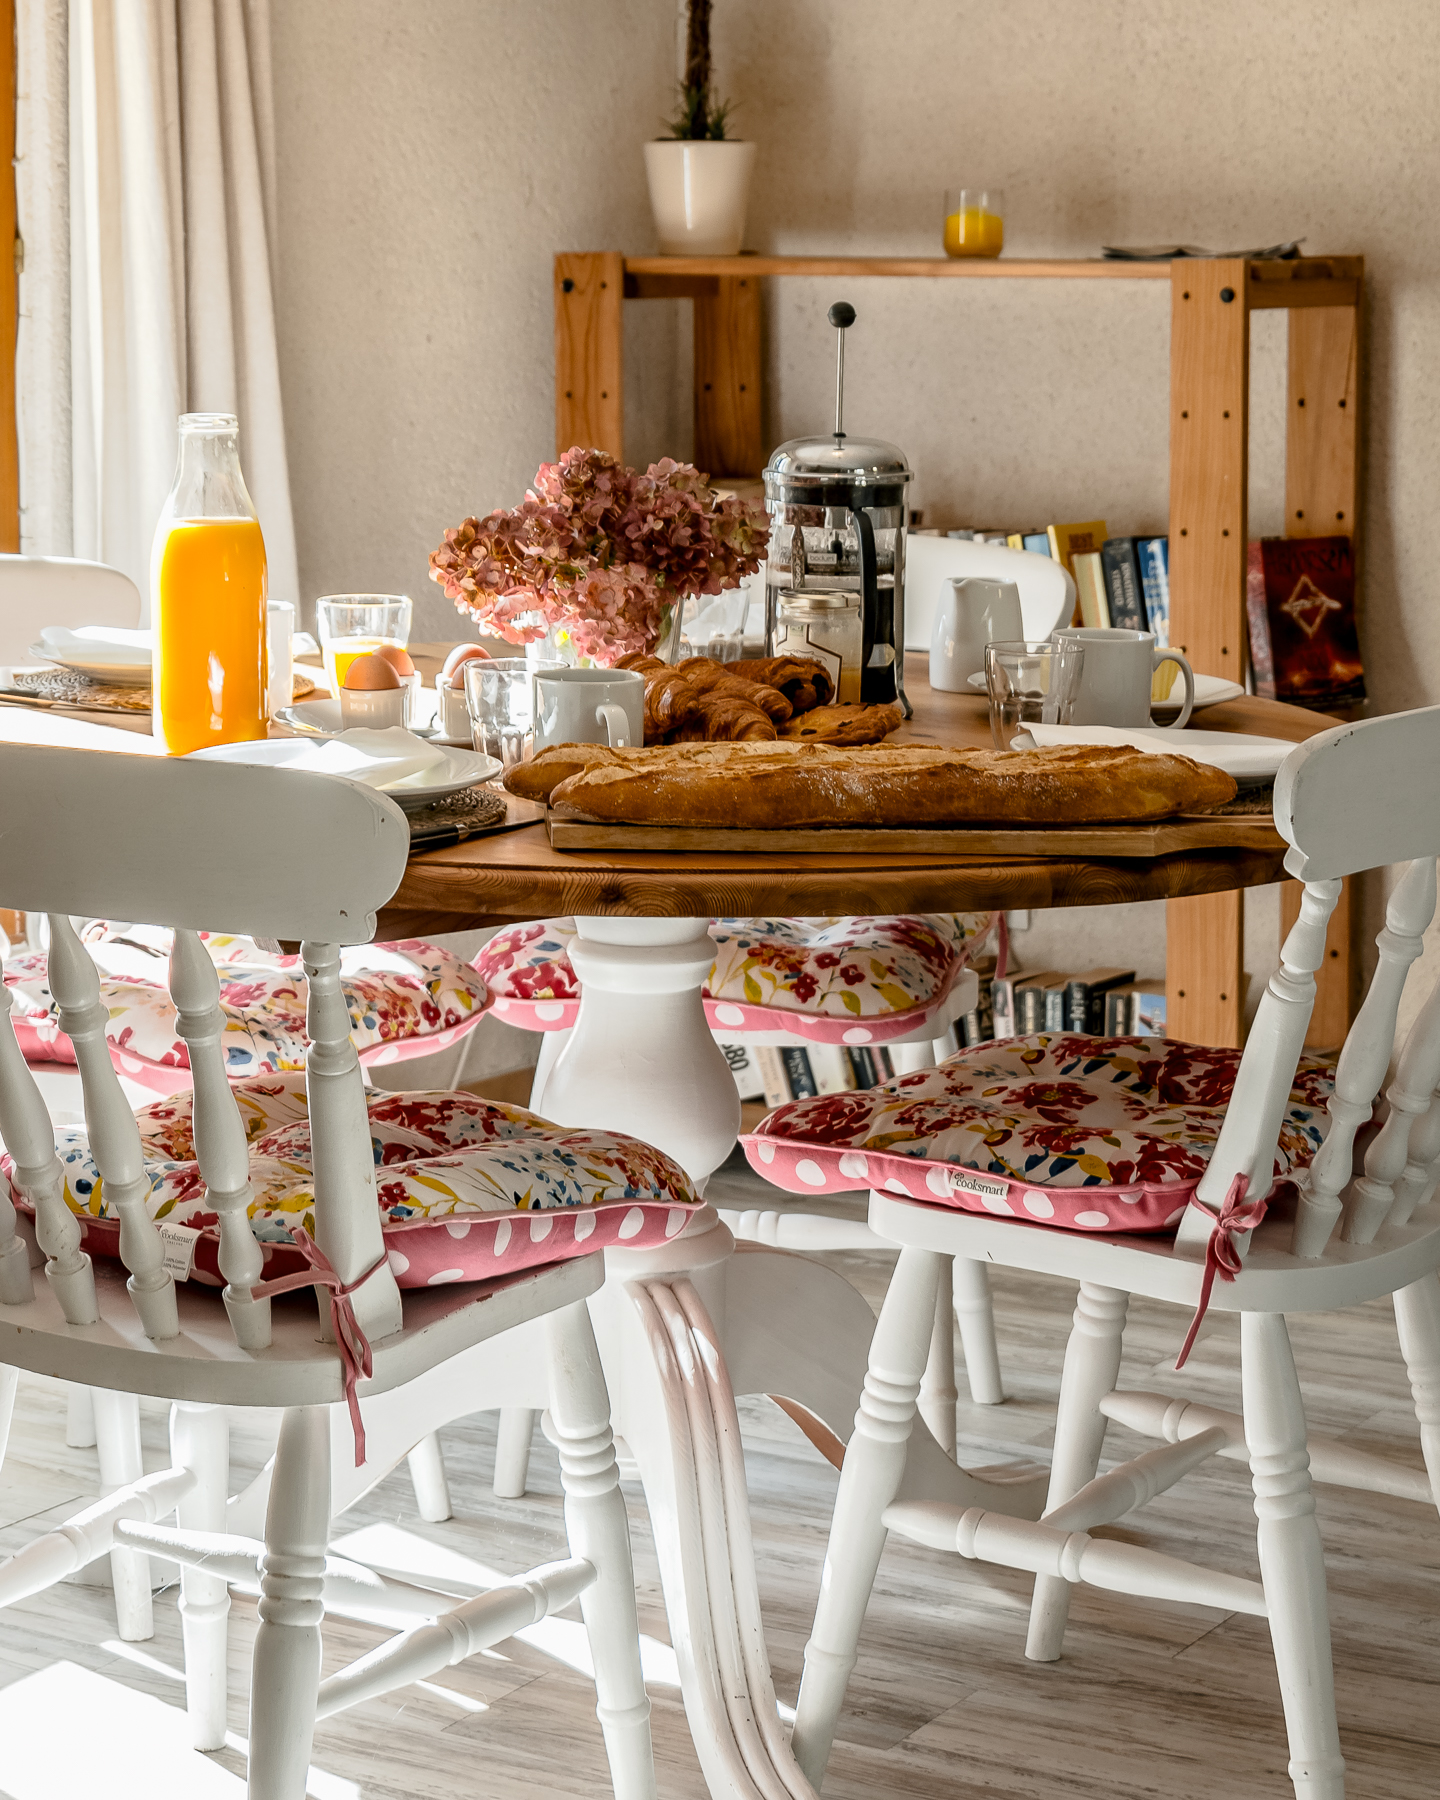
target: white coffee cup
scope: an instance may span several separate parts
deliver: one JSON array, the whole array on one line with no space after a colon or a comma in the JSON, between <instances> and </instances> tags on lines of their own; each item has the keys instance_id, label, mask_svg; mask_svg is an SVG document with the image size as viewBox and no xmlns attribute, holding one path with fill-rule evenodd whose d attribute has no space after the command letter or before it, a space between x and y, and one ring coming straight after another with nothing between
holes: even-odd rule
<instances>
[{"instance_id":1,"label":"white coffee cup","mask_svg":"<svg viewBox=\"0 0 1440 1800\"><path fill-rule=\"evenodd\" d=\"M560 743L605 743L613 747L633 747L643 743L644 681L637 671L565 668L536 674L533 743L534 751Z\"/></svg>"},{"instance_id":2,"label":"white coffee cup","mask_svg":"<svg viewBox=\"0 0 1440 1800\"><path fill-rule=\"evenodd\" d=\"M930 687L943 692L969 692L971 676L983 670L985 645L992 641L1016 641L1025 637L1018 587L1012 583L972 577L950 579L943 586L933 621L930 656Z\"/></svg>"},{"instance_id":3,"label":"white coffee cup","mask_svg":"<svg viewBox=\"0 0 1440 1800\"><path fill-rule=\"evenodd\" d=\"M292 643L295 626L295 608L293 604L281 601L269 601L267 607L267 654L268 670L267 713L272 718L281 707L287 707L293 703L293 654Z\"/></svg>"},{"instance_id":4,"label":"white coffee cup","mask_svg":"<svg viewBox=\"0 0 1440 1800\"><path fill-rule=\"evenodd\" d=\"M1157 647L1152 632L1118 628L1064 627L1052 635L1076 638L1085 646L1085 657L1072 716L1073 724L1131 728L1152 726L1152 683L1155 670L1168 661L1177 665L1185 683L1185 698L1178 718L1166 722L1175 729L1188 723L1194 704L1194 674L1185 656L1177 651Z\"/></svg>"}]
</instances>

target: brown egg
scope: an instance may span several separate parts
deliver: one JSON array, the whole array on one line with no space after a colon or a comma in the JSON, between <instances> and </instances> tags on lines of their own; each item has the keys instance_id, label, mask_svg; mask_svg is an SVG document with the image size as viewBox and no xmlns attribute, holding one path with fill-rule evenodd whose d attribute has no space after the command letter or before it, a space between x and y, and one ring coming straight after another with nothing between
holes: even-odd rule
<instances>
[{"instance_id":1,"label":"brown egg","mask_svg":"<svg viewBox=\"0 0 1440 1800\"><path fill-rule=\"evenodd\" d=\"M379 645L374 654L390 664L402 681L407 679L415 673L415 666L404 647L388 644Z\"/></svg>"},{"instance_id":2,"label":"brown egg","mask_svg":"<svg viewBox=\"0 0 1440 1800\"><path fill-rule=\"evenodd\" d=\"M391 660L379 652L356 657L350 664L344 676L343 687L355 691L378 691L399 689L403 684L401 678Z\"/></svg>"},{"instance_id":3,"label":"brown egg","mask_svg":"<svg viewBox=\"0 0 1440 1800\"><path fill-rule=\"evenodd\" d=\"M443 666L442 674L447 681L457 684L457 677L464 664L471 660L490 660L489 653L478 644L461 644L454 647L447 657Z\"/></svg>"}]
</instances>

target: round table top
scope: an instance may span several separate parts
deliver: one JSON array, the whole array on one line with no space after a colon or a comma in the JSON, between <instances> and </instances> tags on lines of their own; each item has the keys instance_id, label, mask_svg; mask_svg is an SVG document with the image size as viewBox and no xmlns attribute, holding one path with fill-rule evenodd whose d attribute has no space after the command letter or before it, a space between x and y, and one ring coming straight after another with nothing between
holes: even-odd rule
<instances>
[{"instance_id":1,"label":"round table top","mask_svg":"<svg viewBox=\"0 0 1440 1800\"><path fill-rule=\"evenodd\" d=\"M1283 849L1203 849L1156 858L1010 857L885 853L773 854L655 851L556 851L538 822L412 858L400 887L379 918L377 937L423 936L551 916L602 914L653 916L826 916L1090 905L1178 897L1262 885L1283 879ZM914 657L906 674L915 717L886 741L991 748L985 698L930 691L921 657ZM1196 726L1302 741L1337 724L1334 718L1276 702L1247 697L1207 708Z\"/></svg>"}]
</instances>

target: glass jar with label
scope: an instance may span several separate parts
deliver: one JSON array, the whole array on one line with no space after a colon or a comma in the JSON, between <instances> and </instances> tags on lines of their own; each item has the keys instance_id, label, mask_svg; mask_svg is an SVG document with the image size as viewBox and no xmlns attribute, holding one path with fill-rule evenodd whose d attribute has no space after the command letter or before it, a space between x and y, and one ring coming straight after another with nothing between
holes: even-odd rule
<instances>
[{"instance_id":1,"label":"glass jar with label","mask_svg":"<svg viewBox=\"0 0 1440 1800\"><path fill-rule=\"evenodd\" d=\"M835 690L834 699L841 704L860 702L863 637L861 597L858 592L809 589L789 590L777 593L773 654L815 658L830 671Z\"/></svg>"}]
</instances>

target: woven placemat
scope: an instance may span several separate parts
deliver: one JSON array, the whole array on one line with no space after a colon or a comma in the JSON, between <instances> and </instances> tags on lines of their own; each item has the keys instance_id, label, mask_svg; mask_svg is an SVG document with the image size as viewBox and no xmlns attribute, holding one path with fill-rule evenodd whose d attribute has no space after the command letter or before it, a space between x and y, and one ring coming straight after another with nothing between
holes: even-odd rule
<instances>
[{"instance_id":1,"label":"woven placemat","mask_svg":"<svg viewBox=\"0 0 1440 1800\"><path fill-rule=\"evenodd\" d=\"M457 833L457 842L505 822L508 810L505 795L485 786L471 786L408 814L412 838Z\"/></svg>"},{"instance_id":2,"label":"woven placemat","mask_svg":"<svg viewBox=\"0 0 1440 1800\"><path fill-rule=\"evenodd\" d=\"M150 685L116 685L99 682L79 672L63 668L15 671L9 691L57 704L86 707L93 710L138 713L152 711L152 690ZM314 692L316 683L308 676L296 670L293 679L292 699L297 701Z\"/></svg>"}]
</instances>

